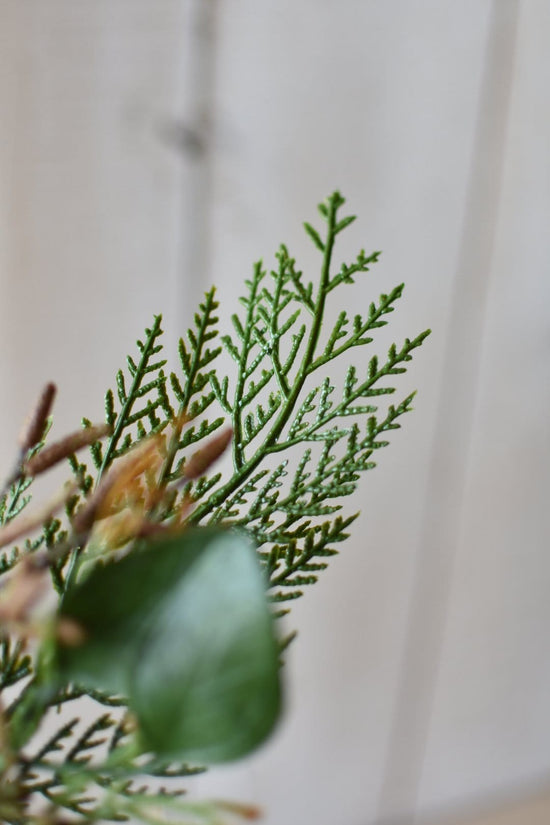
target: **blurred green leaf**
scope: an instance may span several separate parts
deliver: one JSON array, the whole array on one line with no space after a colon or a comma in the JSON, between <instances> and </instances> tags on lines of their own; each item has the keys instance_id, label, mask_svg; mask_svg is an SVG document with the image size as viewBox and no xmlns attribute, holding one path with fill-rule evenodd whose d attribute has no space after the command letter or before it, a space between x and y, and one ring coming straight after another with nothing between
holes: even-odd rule
<instances>
[{"instance_id":1,"label":"blurred green leaf","mask_svg":"<svg viewBox=\"0 0 550 825\"><path fill-rule=\"evenodd\" d=\"M61 677L86 687L124 694L136 716L144 749L163 755L209 763L227 761L248 753L268 736L279 714L281 705L277 639L265 594L265 583L256 553L245 535L234 531L199 528L177 536L152 542L143 550L96 569L82 582L69 589L63 602L62 615L76 620L86 632L86 641L76 647L58 646L58 664Z\"/></svg>"}]
</instances>

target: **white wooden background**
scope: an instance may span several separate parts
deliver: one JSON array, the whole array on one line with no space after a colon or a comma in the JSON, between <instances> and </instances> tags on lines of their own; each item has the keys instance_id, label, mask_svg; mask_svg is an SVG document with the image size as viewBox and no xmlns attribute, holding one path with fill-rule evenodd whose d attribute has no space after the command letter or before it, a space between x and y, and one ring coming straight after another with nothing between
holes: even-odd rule
<instances>
[{"instance_id":1,"label":"white wooden background","mask_svg":"<svg viewBox=\"0 0 550 825\"><path fill-rule=\"evenodd\" d=\"M404 279L408 289L391 326L396 340L431 326L434 332L400 385L402 393L418 387L416 409L360 489L362 516L341 555L292 612L300 633L288 663L288 709L278 733L261 752L242 765L215 771L194 783L197 792L255 800L266 809L265 825L373 825L381 823L436 823L545 792L550 785L550 506L550 275L550 108L550 4L543 0L20 0L0 0L0 377L2 392L1 453L8 467L19 424L44 379L58 381L57 431L101 414L103 392L153 312L163 311L167 346L175 346L203 289L216 282L228 317L253 260L270 255L283 239L308 268L318 263L300 227L323 197L339 187L358 218L340 252L383 248L383 260L352 294L359 307ZM525 812L506 822L535 823Z\"/></svg>"}]
</instances>

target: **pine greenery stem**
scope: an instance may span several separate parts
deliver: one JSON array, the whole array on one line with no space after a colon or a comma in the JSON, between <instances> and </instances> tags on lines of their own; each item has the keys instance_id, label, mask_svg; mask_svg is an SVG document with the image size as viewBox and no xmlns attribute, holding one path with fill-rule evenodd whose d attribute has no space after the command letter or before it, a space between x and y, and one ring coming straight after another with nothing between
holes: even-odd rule
<instances>
[{"instance_id":1,"label":"pine greenery stem","mask_svg":"<svg viewBox=\"0 0 550 825\"><path fill-rule=\"evenodd\" d=\"M241 362L235 401L233 421L234 439L234 457L235 471L231 479L214 493L209 500L195 510L191 518L192 523L199 523L210 511L218 506L246 481L276 444L299 398L309 371L309 365L312 360L319 340L330 278L330 269L335 238L335 230L337 211L344 201L338 193L334 193L328 200L326 243L322 243L323 259L320 282L314 308L312 325L300 368L290 391L282 403L280 411L269 433L262 444L248 461L244 461L242 442L242 423L240 403L242 398L246 361ZM256 294L256 285L262 265L257 263L248 307L247 320L251 322L251 312Z\"/></svg>"},{"instance_id":2,"label":"pine greenery stem","mask_svg":"<svg viewBox=\"0 0 550 825\"><path fill-rule=\"evenodd\" d=\"M161 327L162 315L156 315L151 329L146 330L146 336L145 343L140 346L141 357L137 366L129 357L129 364L131 365L132 381L129 391L126 393L121 371L118 375L119 393L122 406L121 410L116 418L112 435L108 443L97 477L96 485L100 482L103 475L112 461L123 432L128 425L133 406L142 393L140 393L140 386L146 373L151 372L150 358L162 349L160 345L155 345L156 340L162 333ZM158 382L152 382L150 386L154 386Z\"/></svg>"},{"instance_id":3,"label":"pine greenery stem","mask_svg":"<svg viewBox=\"0 0 550 825\"><path fill-rule=\"evenodd\" d=\"M241 326L237 316L233 316L241 342L241 350L237 360L239 368L234 398L233 407L234 412L233 417L233 461L236 473L242 470L244 462L244 453L242 419L243 397L245 384L250 368L248 362L253 335L254 323L254 313L256 306L259 285L265 274L262 270L261 260L255 264L253 277L250 283L250 295L247 301L247 309L245 325Z\"/></svg>"},{"instance_id":4,"label":"pine greenery stem","mask_svg":"<svg viewBox=\"0 0 550 825\"><path fill-rule=\"evenodd\" d=\"M208 341L215 337L216 332L210 329L218 320L213 316L218 306L215 300L215 288L205 294L205 301L200 306L201 314L197 313L195 317L197 333L189 333L191 348L191 357L187 351L183 339L180 340L180 359L185 378L183 389L172 373L172 385L178 389L177 396L179 403L178 414L174 422L173 430L168 443L166 455L159 477L159 484L164 487L170 479L175 458L180 447L180 442L187 415L191 415L190 405L192 397L203 388L200 378L200 372L210 361L215 359L221 350L221 347L211 352L205 351ZM209 405L211 399L206 399L202 405L201 411Z\"/></svg>"}]
</instances>

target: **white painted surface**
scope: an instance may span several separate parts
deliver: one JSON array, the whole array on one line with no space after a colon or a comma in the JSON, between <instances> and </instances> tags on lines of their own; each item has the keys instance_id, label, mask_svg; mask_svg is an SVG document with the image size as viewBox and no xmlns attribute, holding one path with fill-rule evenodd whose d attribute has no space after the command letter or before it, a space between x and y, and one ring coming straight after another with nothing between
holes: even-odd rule
<instances>
[{"instance_id":1,"label":"white painted surface","mask_svg":"<svg viewBox=\"0 0 550 825\"><path fill-rule=\"evenodd\" d=\"M342 241L341 257L363 246L385 250L380 265L348 294L358 306L404 279L408 289L388 333L397 340L429 326L435 331L400 384L401 395L418 386L417 406L361 488L363 514L344 552L294 610L290 621L301 630L288 664L288 714L275 739L244 765L212 773L193 786L215 794L252 799L266 807L266 825L365 825L398 810L431 812L543 776L550 768L548 753L550 668L545 648L548 623L548 411L548 137L547 111L549 10L545 0L523 0L520 19L497 231L479 362L479 393L466 401L474 419L463 505L451 520L457 545L448 599L434 570L418 567L423 513L430 511L427 490L448 483L444 467L429 469L453 288L462 235L491 9L489 0L252 1L123 0L0 0L0 96L0 200L1 376L5 391L2 455L42 380L52 377L60 383L59 425L66 428L82 415L100 416L103 390L153 312L164 311L168 343L176 341L198 292L215 281L228 317L253 260L270 257L280 241L286 241L305 268L319 263L300 227L303 219L315 219L315 203L339 187L359 220ZM399 715L415 713L398 693L413 583L420 578L443 608L442 646L426 665L438 676L433 700L399 760L400 737L390 737ZM204 49L212 49L213 78L203 86L207 117L196 94L206 65ZM212 12L215 25L197 50L197 14ZM188 149L197 129L206 141L202 155ZM34 331L32 345L17 336L21 329Z\"/></svg>"},{"instance_id":2,"label":"white painted surface","mask_svg":"<svg viewBox=\"0 0 550 825\"><path fill-rule=\"evenodd\" d=\"M548 158L545 150L550 134L548 111L541 103L550 67L543 34L549 32L550 10L546 3L525 3L520 21L506 161L482 352L480 385L469 461L470 465L437 695L421 793L426 801L457 799L474 789L494 793L548 777L550 663L546 651L548 608L550 520L546 502L550 481L550 426L546 413L550 399L550 384L547 367L550 338L548 315L550 291L547 273L550 245L542 226L548 220L550 205Z\"/></svg>"},{"instance_id":3,"label":"white painted surface","mask_svg":"<svg viewBox=\"0 0 550 825\"><path fill-rule=\"evenodd\" d=\"M3 194L9 216L3 228L8 252L2 274L2 350L12 366L10 391L13 414L19 416L31 404L37 388L48 377L60 384L59 423L66 427L91 406L91 415L101 414L103 390L113 376L113 355L119 362L154 312L165 311L167 328L175 329L180 199L180 162L158 137L163 118L172 118L179 111L181 12L178 2L84 2L3 0L3 36L12 48L2 54L2 75L13 77L4 104L11 127L2 161L7 191ZM33 330L34 337L18 336L18 330Z\"/></svg>"}]
</instances>

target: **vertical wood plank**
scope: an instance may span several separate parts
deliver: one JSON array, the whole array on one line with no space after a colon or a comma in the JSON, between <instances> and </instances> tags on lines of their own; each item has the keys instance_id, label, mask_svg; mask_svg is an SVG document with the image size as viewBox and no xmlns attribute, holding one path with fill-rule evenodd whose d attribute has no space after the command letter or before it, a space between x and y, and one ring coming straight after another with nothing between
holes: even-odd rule
<instances>
[{"instance_id":1,"label":"vertical wood plank","mask_svg":"<svg viewBox=\"0 0 550 825\"><path fill-rule=\"evenodd\" d=\"M24 414L42 381L53 378L61 385L56 418L60 427L74 426L83 414L101 417L103 392L154 312L166 311L166 324L175 339L178 322L179 239L181 160L159 137L160 127L169 118L181 115L180 77L182 9L181 0L162 0L153 4L145 0L99 0L93 3L65 0L4 0L3 9L13 46L1 55L10 86L2 100L3 121L9 123L10 139L3 146L0 163L7 216L2 230L8 240L1 275L2 297L0 335L5 360L10 364L8 421Z\"/></svg>"},{"instance_id":2,"label":"vertical wood plank","mask_svg":"<svg viewBox=\"0 0 550 825\"><path fill-rule=\"evenodd\" d=\"M452 311L451 284L458 249L490 4L343 2L336 6L315 2L258 4L238 0L220 5L213 268L226 318L236 308L240 285L250 271L250 262L262 256L268 267L279 241L286 241L301 267L314 278L319 261L300 228L304 219L316 221L315 203L338 186L349 199L349 209L361 216L337 250L338 263L361 247L384 249L382 263L344 297L359 309L401 280L407 280L406 296L376 349L434 324L434 338L418 356L412 377L403 379L399 394L419 386L417 411L407 422L373 475L363 481L359 505L364 511L342 553L302 602L294 605L288 626L300 628L299 638L290 653L287 720L273 740L245 766L212 773L198 781L206 791L232 792L266 806L266 823L364 823L375 818L405 633L416 543L427 476L427 456L432 437L447 319ZM335 315L342 307L336 296L329 309Z\"/></svg>"},{"instance_id":3,"label":"vertical wood plank","mask_svg":"<svg viewBox=\"0 0 550 825\"><path fill-rule=\"evenodd\" d=\"M181 259L178 302L182 309L182 318L186 326L192 324L194 313L212 279L212 231L214 152L216 137L216 103L215 94L217 55L217 22L220 0L189 0L185 5L184 27L185 36L182 42L182 63L183 91L181 120L174 122L167 134L182 160L181 193L182 208L180 246Z\"/></svg>"},{"instance_id":4,"label":"vertical wood plank","mask_svg":"<svg viewBox=\"0 0 550 825\"><path fill-rule=\"evenodd\" d=\"M518 1L497 1L492 6L483 76L472 155L459 257L454 283L436 425L433 440L430 472L418 545L405 648L399 678L400 682L386 770L382 786L379 814L381 820L412 822L415 815L443 643L443 635L457 546L460 538L464 496L472 453L472 434L480 374L480 352L486 319L488 286L492 263L503 173L518 12Z\"/></svg>"},{"instance_id":5,"label":"vertical wood plank","mask_svg":"<svg viewBox=\"0 0 550 825\"><path fill-rule=\"evenodd\" d=\"M550 259L550 241L546 228L550 215L550 181L547 149L550 138L550 120L546 103L550 61L546 45L550 31L550 10L547 3L537 1L522 4L502 199L491 276L487 318L480 359L481 377L466 494L442 661L423 778L422 803L425 810L466 798L490 800L524 798L529 789L548 788L550 719L550 664L547 656L550 522L547 500L550 481L549 369L550 344L548 263ZM517 825L529 825L528 804L517 813Z\"/></svg>"}]
</instances>

